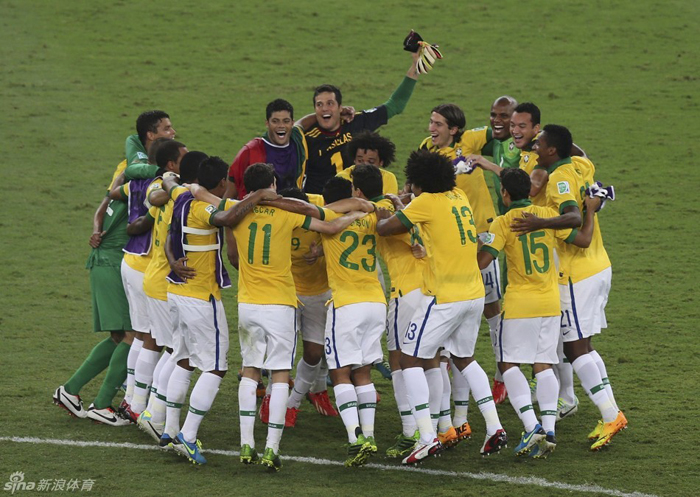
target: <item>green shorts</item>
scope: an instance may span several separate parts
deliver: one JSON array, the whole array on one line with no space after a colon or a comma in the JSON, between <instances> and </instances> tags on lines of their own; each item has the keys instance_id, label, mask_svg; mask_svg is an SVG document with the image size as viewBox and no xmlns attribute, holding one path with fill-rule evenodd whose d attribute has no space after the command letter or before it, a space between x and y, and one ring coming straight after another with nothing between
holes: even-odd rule
<instances>
[{"instance_id":1,"label":"green shorts","mask_svg":"<svg viewBox=\"0 0 700 497\"><path fill-rule=\"evenodd\" d=\"M93 266L90 270L90 281L93 309L93 321L94 331L131 331L128 302L124 290L119 266Z\"/></svg>"}]
</instances>

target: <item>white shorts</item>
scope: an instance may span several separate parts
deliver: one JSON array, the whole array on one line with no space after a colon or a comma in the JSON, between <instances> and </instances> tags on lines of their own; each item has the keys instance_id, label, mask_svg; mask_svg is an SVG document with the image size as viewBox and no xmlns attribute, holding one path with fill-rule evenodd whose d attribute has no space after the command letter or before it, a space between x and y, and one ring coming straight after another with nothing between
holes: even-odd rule
<instances>
[{"instance_id":1,"label":"white shorts","mask_svg":"<svg viewBox=\"0 0 700 497\"><path fill-rule=\"evenodd\" d=\"M297 295L297 299L304 305L299 306L297 310L297 330L300 330L303 341L310 342L323 345L324 340L327 310L326 303L331 299L331 292L329 290L321 294L312 296L307 296Z\"/></svg>"},{"instance_id":2,"label":"white shorts","mask_svg":"<svg viewBox=\"0 0 700 497\"><path fill-rule=\"evenodd\" d=\"M548 364L555 364L559 362L557 350L559 339L559 316L527 318L515 319L501 319L497 340L497 358L499 362L522 364L533 364L537 363Z\"/></svg>"},{"instance_id":3,"label":"white shorts","mask_svg":"<svg viewBox=\"0 0 700 497\"><path fill-rule=\"evenodd\" d=\"M501 285L499 260L496 257L486 268L481 271L485 292L485 297L484 304L490 304L499 301L502 297L500 285Z\"/></svg>"},{"instance_id":4,"label":"white shorts","mask_svg":"<svg viewBox=\"0 0 700 497\"><path fill-rule=\"evenodd\" d=\"M146 296L147 307L149 318L149 324L152 336L158 345L170 348L174 347L173 336L173 331L168 301L154 298Z\"/></svg>"},{"instance_id":5,"label":"white shorts","mask_svg":"<svg viewBox=\"0 0 700 497\"><path fill-rule=\"evenodd\" d=\"M173 354L176 362L188 358L191 365L203 371L224 371L228 370L227 356L229 345L229 332L223 302L212 297L209 301L168 293L168 302L172 323L177 323L177 330L174 334L174 350Z\"/></svg>"},{"instance_id":6,"label":"white shorts","mask_svg":"<svg viewBox=\"0 0 700 497\"><path fill-rule=\"evenodd\" d=\"M381 337L384 331L386 322L386 304L378 302L362 302L364 303L349 304L336 309L333 304L328 307L325 335L325 352L328 366L331 370L349 366L359 367L376 363L381 361L383 356L381 344Z\"/></svg>"},{"instance_id":7,"label":"white shorts","mask_svg":"<svg viewBox=\"0 0 700 497\"><path fill-rule=\"evenodd\" d=\"M407 294L396 298L390 299L388 307L388 312L386 326L386 335L387 351L393 351L400 350L401 340L405 334L416 307L421 302L423 295L419 289L415 289Z\"/></svg>"},{"instance_id":8,"label":"white shorts","mask_svg":"<svg viewBox=\"0 0 700 497\"><path fill-rule=\"evenodd\" d=\"M570 342L590 337L601 332L607 325L605 310L611 286L612 272L610 266L602 271L579 282L566 285L559 285L561 306L561 331L564 342Z\"/></svg>"},{"instance_id":9,"label":"white shorts","mask_svg":"<svg viewBox=\"0 0 700 497\"><path fill-rule=\"evenodd\" d=\"M414 314L403 338L401 348L403 353L424 359L433 359L441 346L452 355L459 358L473 357L484 305L484 298L441 304L437 304L434 297L422 295L421 300Z\"/></svg>"},{"instance_id":10,"label":"white shorts","mask_svg":"<svg viewBox=\"0 0 700 497\"><path fill-rule=\"evenodd\" d=\"M133 331L145 333L150 333L150 324L146 300L146 296L143 289L144 273L131 268L122 258L121 269L121 273L124 290L129 304L129 313Z\"/></svg>"},{"instance_id":11,"label":"white shorts","mask_svg":"<svg viewBox=\"0 0 700 497\"><path fill-rule=\"evenodd\" d=\"M267 305L244 303L238 303L238 328L243 367L263 368L273 371L281 371L293 369L296 350L296 308L286 305Z\"/></svg>"}]
</instances>

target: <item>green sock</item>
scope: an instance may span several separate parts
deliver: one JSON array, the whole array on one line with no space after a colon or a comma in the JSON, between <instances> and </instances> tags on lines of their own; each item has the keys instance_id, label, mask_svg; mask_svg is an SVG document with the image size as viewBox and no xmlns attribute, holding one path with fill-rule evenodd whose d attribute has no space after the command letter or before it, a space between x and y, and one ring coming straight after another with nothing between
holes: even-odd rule
<instances>
[{"instance_id":1,"label":"green sock","mask_svg":"<svg viewBox=\"0 0 700 497\"><path fill-rule=\"evenodd\" d=\"M95 346L83 363L68 381L63 385L67 392L72 395L77 395L85 384L86 384L103 371L109 365L111 357L117 346L109 336Z\"/></svg>"},{"instance_id":2,"label":"green sock","mask_svg":"<svg viewBox=\"0 0 700 497\"><path fill-rule=\"evenodd\" d=\"M94 401L95 408L102 409L111 406L112 401L121 386L125 380L127 375L127 359L131 345L122 341L116 348L112 355L107 373L97 396Z\"/></svg>"}]
</instances>

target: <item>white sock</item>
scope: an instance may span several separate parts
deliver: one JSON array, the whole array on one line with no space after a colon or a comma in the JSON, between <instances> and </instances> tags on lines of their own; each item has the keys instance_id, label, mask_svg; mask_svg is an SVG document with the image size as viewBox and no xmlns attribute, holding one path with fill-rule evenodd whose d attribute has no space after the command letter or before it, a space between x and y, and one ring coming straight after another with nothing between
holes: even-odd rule
<instances>
[{"instance_id":1,"label":"white sock","mask_svg":"<svg viewBox=\"0 0 700 497\"><path fill-rule=\"evenodd\" d=\"M360 429L359 416L357 407L358 401L355 387L351 384L344 383L334 386L334 391L337 407L347 431L348 439L351 444L356 443L358 434L362 431Z\"/></svg>"},{"instance_id":2,"label":"white sock","mask_svg":"<svg viewBox=\"0 0 700 497\"><path fill-rule=\"evenodd\" d=\"M619 411L619 408L614 397L612 388L610 383L605 365L603 360L596 350L589 353L598 368L601 375L602 380L609 398L616 410Z\"/></svg>"},{"instance_id":3,"label":"white sock","mask_svg":"<svg viewBox=\"0 0 700 497\"><path fill-rule=\"evenodd\" d=\"M476 401L481 413L485 420L487 435L494 435L498 430L502 428L491 392L488 377L475 359L462 372L470 386L472 395Z\"/></svg>"},{"instance_id":4,"label":"white sock","mask_svg":"<svg viewBox=\"0 0 700 497\"><path fill-rule=\"evenodd\" d=\"M282 383L273 383L271 389L271 394L269 406L269 420L266 444L266 448L272 448L276 454L279 453L279 447L284 429L288 398L289 386L287 382Z\"/></svg>"},{"instance_id":5,"label":"white sock","mask_svg":"<svg viewBox=\"0 0 700 497\"><path fill-rule=\"evenodd\" d=\"M437 436L436 432L431 421L430 412L430 393L425 373L421 367L408 368L403 370L404 381L408 397L419 432L422 443L431 443Z\"/></svg>"},{"instance_id":6,"label":"white sock","mask_svg":"<svg viewBox=\"0 0 700 497\"><path fill-rule=\"evenodd\" d=\"M442 381L442 393L440 410L438 422L438 431L444 433L452 427L451 406L451 383L448 368L448 363L440 361L440 369Z\"/></svg>"},{"instance_id":7,"label":"white sock","mask_svg":"<svg viewBox=\"0 0 700 497\"><path fill-rule=\"evenodd\" d=\"M312 393L318 393L323 392L327 390L327 385L328 367L325 359L322 359L317 371L315 380L311 387L309 391Z\"/></svg>"},{"instance_id":8,"label":"white sock","mask_svg":"<svg viewBox=\"0 0 700 497\"><path fill-rule=\"evenodd\" d=\"M452 395L455 407L455 411L453 419L454 426L458 427L467 422L468 414L470 389L469 384L464 376L461 374L452 361L450 361L453 373L452 378Z\"/></svg>"},{"instance_id":9,"label":"white sock","mask_svg":"<svg viewBox=\"0 0 700 497\"><path fill-rule=\"evenodd\" d=\"M406 436L413 436L416 430L416 423L412 413L405 386L403 377L403 373L400 369L391 372L392 378L392 384L399 414L401 419L403 435Z\"/></svg>"},{"instance_id":10,"label":"white sock","mask_svg":"<svg viewBox=\"0 0 700 497\"><path fill-rule=\"evenodd\" d=\"M168 382L166 409L166 423L164 433L173 438L180 432L180 415L183 404L186 398L193 372L176 365L172 373Z\"/></svg>"},{"instance_id":11,"label":"white sock","mask_svg":"<svg viewBox=\"0 0 700 497\"><path fill-rule=\"evenodd\" d=\"M574 371L572 366L566 358L562 355L559 359L560 363L553 366L554 369L559 381L559 392L558 397L562 398L567 403L573 405L575 402L574 383L573 379Z\"/></svg>"},{"instance_id":12,"label":"white sock","mask_svg":"<svg viewBox=\"0 0 700 497\"><path fill-rule=\"evenodd\" d=\"M167 396L167 391L170 377L176 365L176 362L172 360L172 355L166 351L162 357L167 357L167 361L161 367L158 378L158 392L152 392L151 397L153 399L151 407L149 410L152 416L152 423L161 423L165 421Z\"/></svg>"},{"instance_id":13,"label":"white sock","mask_svg":"<svg viewBox=\"0 0 700 497\"><path fill-rule=\"evenodd\" d=\"M134 338L127 357L127 368L126 391L124 399L127 403L131 403L133 396L135 380L134 374L139 355L143 346L143 341L137 338Z\"/></svg>"},{"instance_id":14,"label":"white sock","mask_svg":"<svg viewBox=\"0 0 700 497\"><path fill-rule=\"evenodd\" d=\"M438 422L440 415L440 410L442 402L442 398L443 382L441 373L439 367L425 370L425 375L429 390L430 416L434 431L437 432L438 426Z\"/></svg>"},{"instance_id":15,"label":"white sock","mask_svg":"<svg viewBox=\"0 0 700 497\"><path fill-rule=\"evenodd\" d=\"M536 374L537 381L538 380L536 393L540 410L540 414L542 422L542 426L547 433L555 431L559 385L556 377L552 369L547 369Z\"/></svg>"},{"instance_id":16,"label":"white sock","mask_svg":"<svg viewBox=\"0 0 700 497\"><path fill-rule=\"evenodd\" d=\"M305 361L302 357L297 364L297 373L294 382L294 386L289 396L287 404L287 408L299 408L302 400L309 391L316 378L317 373L320 366L320 362L317 364L312 366L305 362Z\"/></svg>"},{"instance_id":17,"label":"white sock","mask_svg":"<svg viewBox=\"0 0 700 497\"><path fill-rule=\"evenodd\" d=\"M246 444L253 448L255 447L254 432L254 428L257 411L257 399L256 395L257 385L256 381L246 377L242 377L240 382L238 391L239 413L239 418L241 438L241 446Z\"/></svg>"},{"instance_id":18,"label":"white sock","mask_svg":"<svg viewBox=\"0 0 700 497\"><path fill-rule=\"evenodd\" d=\"M151 383L150 392L145 410L152 413L154 401L156 400L159 387L160 389L160 374L164 366L168 361L171 355L165 350L164 350L158 361L153 372L153 378Z\"/></svg>"},{"instance_id":19,"label":"white sock","mask_svg":"<svg viewBox=\"0 0 700 497\"><path fill-rule=\"evenodd\" d=\"M370 383L370 384L355 387L358 401L358 414L362 432L365 437L374 437L374 430L377 394L374 384Z\"/></svg>"},{"instance_id":20,"label":"white sock","mask_svg":"<svg viewBox=\"0 0 700 497\"><path fill-rule=\"evenodd\" d=\"M496 315L486 319L488 324L491 339L492 347L496 361L499 356L497 348L498 339L497 339L500 326L501 317L500 313ZM497 365L496 367L494 376L494 380L502 382L503 381L502 376Z\"/></svg>"},{"instance_id":21,"label":"white sock","mask_svg":"<svg viewBox=\"0 0 700 497\"><path fill-rule=\"evenodd\" d=\"M160 357L160 352L150 350L142 348L137 361L134 376L135 380L134 389L131 405L132 412L139 414L145 409L148 397L149 389L153 379L154 371Z\"/></svg>"},{"instance_id":22,"label":"white sock","mask_svg":"<svg viewBox=\"0 0 700 497\"><path fill-rule=\"evenodd\" d=\"M524 426L526 432L532 431L538 423L531 400L530 391L528 381L519 368L517 366L509 369L502 374L511 404Z\"/></svg>"},{"instance_id":23,"label":"white sock","mask_svg":"<svg viewBox=\"0 0 700 497\"><path fill-rule=\"evenodd\" d=\"M572 365L574 369L589 397L598 408L605 423L611 422L616 419L618 411L610 400L608 396L598 368L590 354L585 354L580 356L574 361Z\"/></svg>"},{"instance_id":24,"label":"white sock","mask_svg":"<svg viewBox=\"0 0 700 497\"><path fill-rule=\"evenodd\" d=\"M211 407L216 396L219 390L222 378L215 374L207 372L203 372L200 376L191 393L189 404L189 411L181 430L184 440L191 443L196 441L197 437L197 433L204 416Z\"/></svg>"}]
</instances>

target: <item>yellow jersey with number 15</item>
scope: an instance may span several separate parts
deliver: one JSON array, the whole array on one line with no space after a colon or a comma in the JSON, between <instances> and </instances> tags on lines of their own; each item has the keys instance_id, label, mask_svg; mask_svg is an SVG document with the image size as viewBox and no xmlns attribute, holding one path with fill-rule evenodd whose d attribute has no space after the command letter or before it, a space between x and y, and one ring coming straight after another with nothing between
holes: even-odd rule
<instances>
[{"instance_id":1,"label":"yellow jersey with number 15","mask_svg":"<svg viewBox=\"0 0 700 497\"><path fill-rule=\"evenodd\" d=\"M437 304L477 299L486 296L480 270L477 263L477 231L470 203L466 194L461 190L456 188L450 191L439 193L422 193L417 197L403 210L395 214L409 230L415 225L420 225L420 233L427 251L428 269L425 273L421 290L426 295L435 296Z\"/></svg>"}]
</instances>

